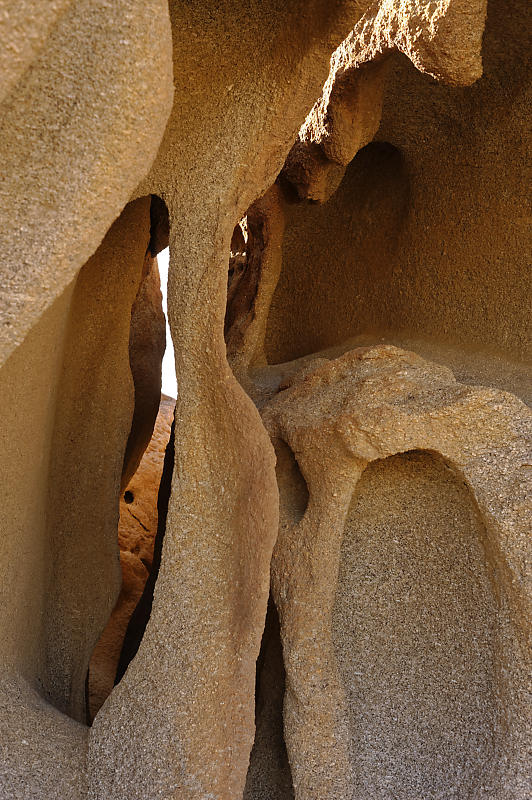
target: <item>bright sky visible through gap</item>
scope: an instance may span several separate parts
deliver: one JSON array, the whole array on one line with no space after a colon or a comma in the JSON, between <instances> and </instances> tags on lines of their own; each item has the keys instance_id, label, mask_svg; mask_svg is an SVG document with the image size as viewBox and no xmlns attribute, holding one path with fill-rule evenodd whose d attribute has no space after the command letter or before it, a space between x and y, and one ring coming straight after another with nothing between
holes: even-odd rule
<instances>
[{"instance_id":1,"label":"bright sky visible through gap","mask_svg":"<svg viewBox=\"0 0 532 800\"><path fill-rule=\"evenodd\" d=\"M167 307L167 287L169 256L169 249L167 248L161 252L157 256L161 282L161 287L163 298L163 309L166 316L166 349L162 364L162 393L174 398L177 398L177 385L175 372L174 351L170 331L168 324Z\"/></svg>"}]
</instances>

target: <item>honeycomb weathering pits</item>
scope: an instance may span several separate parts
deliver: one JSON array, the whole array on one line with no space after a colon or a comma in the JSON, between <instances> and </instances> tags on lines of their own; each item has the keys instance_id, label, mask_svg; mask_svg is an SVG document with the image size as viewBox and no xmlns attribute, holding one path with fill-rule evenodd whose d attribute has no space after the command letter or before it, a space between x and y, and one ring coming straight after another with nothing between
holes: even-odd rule
<instances>
[{"instance_id":1,"label":"honeycomb weathering pits","mask_svg":"<svg viewBox=\"0 0 532 800\"><path fill-rule=\"evenodd\" d=\"M7 46L2 56L2 264L0 287L2 536L0 537L0 800L525 800L531 793L527 760L527 672L529 671L530 309L525 219L529 82L525 0L7 0L0 24ZM150 514L142 510L143 462L161 397L160 367L165 335L155 255L169 244L168 312L179 392L171 437L163 463L159 427L144 459L157 453L157 468L149 480ZM118 513L127 514L141 528L125 542Z\"/></svg>"}]
</instances>

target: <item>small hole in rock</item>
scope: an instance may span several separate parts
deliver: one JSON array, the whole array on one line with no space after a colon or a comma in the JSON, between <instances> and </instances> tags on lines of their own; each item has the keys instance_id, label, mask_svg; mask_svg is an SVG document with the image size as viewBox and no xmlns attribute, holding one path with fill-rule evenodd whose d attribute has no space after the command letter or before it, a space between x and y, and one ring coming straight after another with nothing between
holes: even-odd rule
<instances>
[{"instance_id":1,"label":"small hole in rock","mask_svg":"<svg viewBox=\"0 0 532 800\"><path fill-rule=\"evenodd\" d=\"M126 504L130 504L134 501L134 496L132 492L128 490L124 493L124 500Z\"/></svg>"}]
</instances>

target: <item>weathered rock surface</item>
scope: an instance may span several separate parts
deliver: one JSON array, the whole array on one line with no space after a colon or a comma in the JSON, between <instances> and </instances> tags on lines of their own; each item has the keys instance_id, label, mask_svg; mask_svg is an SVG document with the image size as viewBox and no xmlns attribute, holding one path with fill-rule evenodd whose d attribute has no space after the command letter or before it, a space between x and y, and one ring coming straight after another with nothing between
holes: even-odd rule
<instances>
[{"instance_id":1,"label":"weathered rock surface","mask_svg":"<svg viewBox=\"0 0 532 800\"><path fill-rule=\"evenodd\" d=\"M168 442L175 409L175 399L162 394L152 437L137 470L120 499L120 520L118 532L118 542L121 551L129 551L137 556L150 571L153 555L153 541L157 528L157 495L161 478L165 453Z\"/></svg>"},{"instance_id":2,"label":"weathered rock surface","mask_svg":"<svg viewBox=\"0 0 532 800\"><path fill-rule=\"evenodd\" d=\"M272 587L280 616L286 677L284 726L296 798L315 798L388 797L391 785L400 797L526 797L530 766L525 753L528 731L526 690L531 658L523 622L530 615L529 520L524 512L531 488L528 470L532 432L532 412L509 393L458 384L449 370L390 346L353 350L334 360L317 359L296 370L265 408L262 417L278 446L281 525L272 563Z\"/></svg>"},{"instance_id":3,"label":"weathered rock surface","mask_svg":"<svg viewBox=\"0 0 532 800\"><path fill-rule=\"evenodd\" d=\"M148 578L145 584L143 592L129 621L123 641L115 677L115 683L119 682L124 676L131 662L137 654L146 630L152 611L155 586L158 578L161 565L162 553L166 529L170 495L175 462L175 418L171 427L170 434L164 455L163 466L157 499L157 530L154 541L152 562Z\"/></svg>"},{"instance_id":4,"label":"weathered rock surface","mask_svg":"<svg viewBox=\"0 0 532 800\"><path fill-rule=\"evenodd\" d=\"M175 407L175 400L163 395L160 399L160 405L151 440L135 474L120 497L120 516L118 526L118 538L122 578L122 586L116 605L92 655L89 670L89 719L93 719L113 688L124 637L131 616L142 594L152 566L154 542L158 524L157 499L165 454Z\"/></svg>"},{"instance_id":5,"label":"weathered rock surface","mask_svg":"<svg viewBox=\"0 0 532 800\"><path fill-rule=\"evenodd\" d=\"M123 640L129 621L142 594L149 572L141 559L135 554L126 549L120 551L121 587L119 596L110 618L94 650L89 664L88 683L88 719L91 723L114 687L115 677ZM149 553L147 541L144 541L145 552Z\"/></svg>"},{"instance_id":6,"label":"weathered rock surface","mask_svg":"<svg viewBox=\"0 0 532 800\"><path fill-rule=\"evenodd\" d=\"M494 570L485 553L486 530L470 490L448 462L428 451L412 451L373 462L364 472L353 494L345 522L332 618L333 648L348 707L349 759L354 772L353 785L359 796L387 797L391 789L400 797L500 797L500 776L493 766L505 745L505 734L501 731L496 652L498 628L498 605L491 581Z\"/></svg>"},{"instance_id":7,"label":"weathered rock surface","mask_svg":"<svg viewBox=\"0 0 532 800\"><path fill-rule=\"evenodd\" d=\"M14 705L2 720L2 744L9 756L0 770L0 797L79 797L79 782L86 771L87 727L77 727L59 711L85 723L85 684L90 655L115 603L120 587L117 534L119 489L124 453L133 414L134 392L129 363L130 312L139 286L150 233L150 198L142 198L128 205L71 287L56 302L3 367L1 386L3 461L2 476L4 518L1 563L13 566L2 574L0 614L3 707ZM49 761L55 747L57 757Z\"/></svg>"},{"instance_id":8,"label":"weathered rock surface","mask_svg":"<svg viewBox=\"0 0 532 800\"><path fill-rule=\"evenodd\" d=\"M47 695L57 707L81 721L85 720L85 679L93 647L113 608L120 585L117 557L117 489L120 485L124 449L131 423L134 397L129 361L131 310L140 282L149 236L149 198L142 198L128 205L97 251L80 273L73 292L63 351L63 360L48 476L47 533L51 559L44 618L48 643L43 681ZM91 608L89 620L79 612L83 608Z\"/></svg>"},{"instance_id":9,"label":"weathered rock surface","mask_svg":"<svg viewBox=\"0 0 532 800\"><path fill-rule=\"evenodd\" d=\"M0 329L0 364L5 360L53 301L60 296L101 242L112 222L117 218L155 157L171 109L173 92L170 27L167 2L160 0L139 4L132 0L118 0L110 6L105 0L72 0L65 2L42 0L9 0L2 14L4 58L13 66L6 76L7 90L0 110L0 140L2 144L2 192L0 197L2 262L0 304L3 323Z\"/></svg>"},{"instance_id":10,"label":"weathered rock surface","mask_svg":"<svg viewBox=\"0 0 532 800\"><path fill-rule=\"evenodd\" d=\"M265 346L268 363L283 362L364 336L361 344L384 341L421 352L436 361L435 348L455 350L455 363L445 362L464 375L478 369L476 383L500 380L499 387L521 393L529 382L526 378L530 356L530 305L521 300L530 293L527 248L521 244L529 239L522 207L529 179L528 110L530 106L530 61L523 54L526 36L522 21L530 18L530 4L517 0L505 4L489 3L482 53L483 76L470 87L448 87L417 71L404 57L394 53L389 59L380 127L374 140L351 161L341 186L326 205L301 203L289 206L283 239L281 275L270 309Z\"/></svg>"},{"instance_id":11,"label":"weathered rock surface","mask_svg":"<svg viewBox=\"0 0 532 800\"><path fill-rule=\"evenodd\" d=\"M475 82L482 74L481 44L486 14L487 0L440 0L433 2L406 0L396 3L385 0L375 0L368 8L353 30L332 55L330 72L321 97L307 117L283 170L283 176L295 186L301 199L324 201L337 189L345 168L360 150L372 140L379 127L388 56L396 51L405 54L418 70L450 85L467 86Z\"/></svg>"},{"instance_id":12,"label":"weathered rock surface","mask_svg":"<svg viewBox=\"0 0 532 800\"><path fill-rule=\"evenodd\" d=\"M271 552L276 536L278 511L274 453L257 411L229 369L223 335L227 284L227 264L234 227L254 199L274 183L303 119L325 82L329 55L360 17L361 10L348 1L331 5L320 0L257 4L222 2L215 5L204 3L170 3L173 36L175 103L158 156L147 179L138 187L139 194L158 194L168 205L170 220L169 320L174 342L179 395L176 408L176 459L161 566L150 619L138 653L96 719L91 732L89 752L91 791L95 798L139 800L149 795L230 798L242 796L253 739L255 666L263 629L268 595ZM157 673L157 687L146 678Z\"/></svg>"},{"instance_id":13,"label":"weathered rock surface","mask_svg":"<svg viewBox=\"0 0 532 800\"><path fill-rule=\"evenodd\" d=\"M277 610L274 603L270 600L267 613L261 649L257 663L256 708L256 724L255 741L251 754L243 800L294 800L291 773L284 739L283 718L283 705L285 686L285 674Z\"/></svg>"},{"instance_id":14,"label":"weathered rock surface","mask_svg":"<svg viewBox=\"0 0 532 800\"><path fill-rule=\"evenodd\" d=\"M529 63L526 34L530 3L492 0L480 0L351 0L114 2L8 2L0 21L7 45L1 62L2 244L0 415L2 514L0 545L0 796L16 800L239 800L357 800L361 798L526 800L532 792L526 758L529 590L526 489L529 413L516 395L526 398L530 315L525 213ZM168 307L179 391L172 439L166 451L152 570L125 636L115 685L89 728L86 724L85 687L89 659L119 597L120 571L117 535L121 474L130 475L149 437L158 399L161 316L152 258L169 243ZM143 581L151 544L127 536L121 629ZM105 651L108 689L118 638ZM235 228L246 216L248 241Z\"/></svg>"}]
</instances>

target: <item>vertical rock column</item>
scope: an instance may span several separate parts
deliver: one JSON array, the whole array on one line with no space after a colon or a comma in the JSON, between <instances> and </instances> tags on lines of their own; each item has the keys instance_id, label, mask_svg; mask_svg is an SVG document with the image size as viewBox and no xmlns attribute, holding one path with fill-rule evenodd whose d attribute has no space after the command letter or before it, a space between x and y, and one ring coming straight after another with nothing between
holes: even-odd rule
<instances>
[{"instance_id":1,"label":"vertical rock column","mask_svg":"<svg viewBox=\"0 0 532 800\"><path fill-rule=\"evenodd\" d=\"M179 387L175 421L176 449L173 484L162 557L150 620L136 657L96 719L91 736L91 762L99 764L92 777L94 787L105 787L106 797L138 799L158 794L166 798L238 797L243 788L253 731L255 668L269 587L269 563L277 526L277 495L273 450L255 407L239 386L226 362L223 325L226 272L209 266L212 280L176 280L176 275L185 276L186 242L197 249L196 231L171 219L171 270L168 293ZM133 721L142 742L143 759L139 759L131 741L117 733ZM219 253L228 253L232 226L221 233L211 229L214 240L220 237ZM205 264L213 255L205 252ZM205 249L213 238L206 236ZM191 315L189 308L201 310Z\"/></svg>"},{"instance_id":2,"label":"vertical rock column","mask_svg":"<svg viewBox=\"0 0 532 800\"><path fill-rule=\"evenodd\" d=\"M255 665L266 613L271 553L277 531L278 507L273 448L255 407L237 382L227 362L223 336L230 241L236 221L276 178L305 114L325 81L330 53L362 13L350 3L301 2L285 5L274 3L180 3L170 3L174 51L176 100L157 160L139 192L156 194L166 202L170 215L170 264L168 303L179 390L175 422L176 456L161 567L155 590L152 614L137 655L95 720L90 737L91 792L99 800L141 800L156 796L186 800L233 800L242 796L254 733Z\"/></svg>"}]
</instances>

